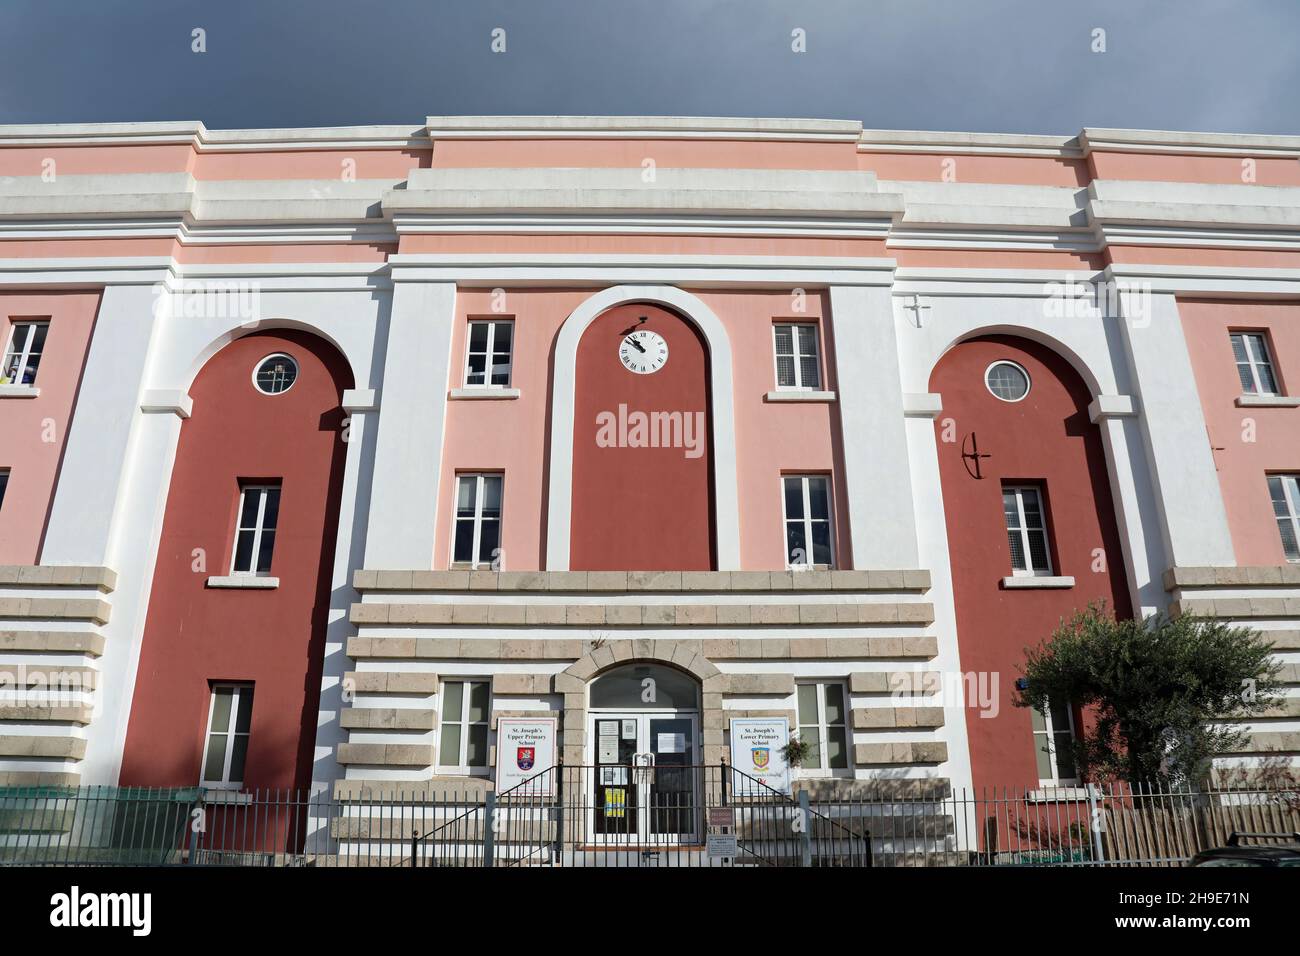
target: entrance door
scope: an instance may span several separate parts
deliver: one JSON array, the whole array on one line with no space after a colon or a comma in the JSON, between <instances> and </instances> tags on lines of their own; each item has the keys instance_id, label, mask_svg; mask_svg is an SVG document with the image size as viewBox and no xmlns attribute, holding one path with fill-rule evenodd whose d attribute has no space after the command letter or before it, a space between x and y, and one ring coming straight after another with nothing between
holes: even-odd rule
<instances>
[{"instance_id":1,"label":"entrance door","mask_svg":"<svg viewBox=\"0 0 1300 956\"><path fill-rule=\"evenodd\" d=\"M588 828L597 843L612 845L664 845L697 843L701 832L702 781L698 779L696 752L698 737L698 715L678 713L597 713L590 716L589 733L594 756L590 785L591 799Z\"/></svg>"}]
</instances>

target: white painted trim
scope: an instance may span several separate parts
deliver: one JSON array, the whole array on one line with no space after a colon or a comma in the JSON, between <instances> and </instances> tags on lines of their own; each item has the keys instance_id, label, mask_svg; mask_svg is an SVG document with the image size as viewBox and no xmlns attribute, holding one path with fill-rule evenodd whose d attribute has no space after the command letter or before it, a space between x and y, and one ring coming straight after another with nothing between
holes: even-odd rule
<instances>
[{"instance_id":1,"label":"white painted trim","mask_svg":"<svg viewBox=\"0 0 1300 956\"><path fill-rule=\"evenodd\" d=\"M0 384L0 399L26 399L35 398L40 395L40 389L32 385L6 384Z\"/></svg>"},{"instance_id":2,"label":"white painted trim","mask_svg":"<svg viewBox=\"0 0 1300 956\"><path fill-rule=\"evenodd\" d=\"M1080 158L1084 155L1078 137L1057 135L1038 135L869 129L861 131L858 152L958 153L997 155L1023 155Z\"/></svg>"},{"instance_id":3,"label":"white painted trim","mask_svg":"<svg viewBox=\"0 0 1300 956\"><path fill-rule=\"evenodd\" d=\"M765 394L765 401L775 403L827 403L837 401L836 391L824 390L812 390L788 388L774 391L770 391Z\"/></svg>"},{"instance_id":4,"label":"white painted trim","mask_svg":"<svg viewBox=\"0 0 1300 956\"><path fill-rule=\"evenodd\" d=\"M254 798L252 794L236 790L214 789L217 785L210 781L203 784L202 802L206 805L248 805L253 803Z\"/></svg>"},{"instance_id":5,"label":"white painted trim","mask_svg":"<svg viewBox=\"0 0 1300 956\"><path fill-rule=\"evenodd\" d=\"M521 390L513 387L468 386L449 390L448 395L448 400L509 400L521 398Z\"/></svg>"},{"instance_id":6,"label":"white painted trim","mask_svg":"<svg viewBox=\"0 0 1300 956\"><path fill-rule=\"evenodd\" d=\"M173 413L182 419L188 419L192 414L193 404L192 397L182 390L146 390L143 396L140 408L143 413Z\"/></svg>"},{"instance_id":7,"label":"white painted trim","mask_svg":"<svg viewBox=\"0 0 1300 956\"><path fill-rule=\"evenodd\" d=\"M1279 156L1283 158L1300 158L1300 136L1187 132L1101 128L1084 128L1078 137L1085 155L1095 150L1138 152L1249 156Z\"/></svg>"},{"instance_id":8,"label":"white painted trim","mask_svg":"<svg viewBox=\"0 0 1300 956\"><path fill-rule=\"evenodd\" d=\"M935 418L942 413L942 396L938 393L903 393L903 409L905 417L926 418Z\"/></svg>"},{"instance_id":9,"label":"white painted trim","mask_svg":"<svg viewBox=\"0 0 1300 956\"><path fill-rule=\"evenodd\" d=\"M274 589L279 587L280 579L274 576L263 576L251 574L233 574L222 576L209 576L205 583L208 588L233 589Z\"/></svg>"},{"instance_id":10,"label":"white painted trim","mask_svg":"<svg viewBox=\"0 0 1300 956\"><path fill-rule=\"evenodd\" d=\"M378 391L374 389L345 389L342 395L341 406L344 411L349 414L378 411L379 407Z\"/></svg>"},{"instance_id":11,"label":"white painted trim","mask_svg":"<svg viewBox=\"0 0 1300 956\"><path fill-rule=\"evenodd\" d=\"M1025 575L1006 576L1001 579L1002 587L1006 589L1066 589L1075 587L1075 578L1071 576L1047 575Z\"/></svg>"},{"instance_id":12,"label":"white painted trim","mask_svg":"<svg viewBox=\"0 0 1300 956\"><path fill-rule=\"evenodd\" d=\"M426 120L426 131L430 139L595 139L618 138L829 141L855 142L862 131L861 121L829 119L652 116L428 116Z\"/></svg>"},{"instance_id":13,"label":"white painted trim","mask_svg":"<svg viewBox=\"0 0 1300 956\"><path fill-rule=\"evenodd\" d=\"M1099 394L1095 397L1087 409L1090 421L1095 424L1107 419L1115 418L1134 417L1138 414L1136 401L1132 395L1125 395Z\"/></svg>"},{"instance_id":14,"label":"white painted trim","mask_svg":"<svg viewBox=\"0 0 1300 956\"><path fill-rule=\"evenodd\" d=\"M1300 397L1276 395L1243 395L1236 398L1234 403L1236 407L1268 407L1289 408L1300 407Z\"/></svg>"},{"instance_id":15,"label":"white painted trim","mask_svg":"<svg viewBox=\"0 0 1300 956\"><path fill-rule=\"evenodd\" d=\"M575 366L580 337L598 316L612 307L629 302L647 302L672 308L694 323L705 339L709 352L712 413L715 524L717 539L715 543L717 570L740 570L739 487L738 489L731 346L725 328L718 317L701 299L677 287L662 285L634 286L622 285L601 290L581 303L565 321L556 340L552 402L546 570L569 570L570 562L575 389L576 383Z\"/></svg>"}]
</instances>

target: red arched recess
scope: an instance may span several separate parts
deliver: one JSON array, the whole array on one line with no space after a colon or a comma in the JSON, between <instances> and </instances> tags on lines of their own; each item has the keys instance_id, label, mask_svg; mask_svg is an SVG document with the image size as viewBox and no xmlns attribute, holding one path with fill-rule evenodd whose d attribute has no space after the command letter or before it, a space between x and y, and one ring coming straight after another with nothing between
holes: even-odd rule
<instances>
[{"instance_id":1,"label":"red arched recess","mask_svg":"<svg viewBox=\"0 0 1300 956\"><path fill-rule=\"evenodd\" d=\"M199 782L212 681L254 682L255 688L244 781L247 789L309 785L344 460L342 392L353 385L347 364L331 345L306 332L279 330L248 335L229 344L206 363L190 388L194 414L182 426L163 523L120 777L122 785L193 786ZM276 589L246 590L205 588L207 576L229 574L241 479L279 479L283 487L270 573L280 580ZM251 378L255 365L267 354L287 352L300 366L297 380L288 391L272 396L256 391Z\"/></svg>"},{"instance_id":2,"label":"red arched recess","mask_svg":"<svg viewBox=\"0 0 1300 956\"><path fill-rule=\"evenodd\" d=\"M1011 336L988 336L959 343L940 359L931 376L930 389L942 395L943 413L936 423L940 469L951 563L962 671L998 676L997 716L982 717L968 698L966 711L975 786L1036 786L1039 781L1030 713L1011 704L1025 651L1049 636L1062 618L1093 601L1103 600L1122 617L1132 613L1100 433L1088 418L1089 389L1067 361L1046 346ZM1001 495L1004 484L1038 485L1043 493L1053 574L1076 579L1069 589L1003 589L1001 579L1013 573ZM1018 363L1030 374L1031 388L1024 400L1012 403L995 398L985 385L985 369L1002 358ZM972 443L978 444L978 478L973 476ZM943 440L949 419L954 441Z\"/></svg>"},{"instance_id":3,"label":"red arched recess","mask_svg":"<svg viewBox=\"0 0 1300 956\"><path fill-rule=\"evenodd\" d=\"M711 480L711 434L707 346L694 326L673 312L651 305L634 303L615 307L598 317L583 334L576 356L570 566L575 570L709 570L714 567ZM618 354L626 331L634 327L659 333L668 345L668 361L653 374L637 374L624 367ZM681 438L676 447L640 447L634 413L676 413L675 420L658 419L653 431L674 433ZM682 447L687 437L695 439L693 448ZM615 433L599 430L613 421Z\"/></svg>"}]
</instances>

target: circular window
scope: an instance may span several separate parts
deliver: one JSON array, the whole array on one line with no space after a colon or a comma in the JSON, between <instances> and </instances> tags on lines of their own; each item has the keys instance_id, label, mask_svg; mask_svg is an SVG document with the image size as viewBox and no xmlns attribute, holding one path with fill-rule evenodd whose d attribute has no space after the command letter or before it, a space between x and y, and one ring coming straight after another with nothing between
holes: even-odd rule
<instances>
[{"instance_id":1,"label":"circular window","mask_svg":"<svg viewBox=\"0 0 1300 956\"><path fill-rule=\"evenodd\" d=\"M1009 402L1017 402L1026 397L1030 388L1030 379L1025 369L1014 362L1004 360L993 363L986 369L985 380L987 388L998 399Z\"/></svg>"},{"instance_id":2,"label":"circular window","mask_svg":"<svg viewBox=\"0 0 1300 956\"><path fill-rule=\"evenodd\" d=\"M298 374L298 367L294 359L282 352L268 356L259 362L254 371L253 378L254 385L260 392L270 395L280 394L288 390L295 382Z\"/></svg>"}]
</instances>

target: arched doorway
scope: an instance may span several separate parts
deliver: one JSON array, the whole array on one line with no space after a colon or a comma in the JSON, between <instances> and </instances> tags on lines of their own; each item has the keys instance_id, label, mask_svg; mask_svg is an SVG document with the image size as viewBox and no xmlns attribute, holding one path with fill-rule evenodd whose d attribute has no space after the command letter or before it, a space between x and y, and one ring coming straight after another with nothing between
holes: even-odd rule
<instances>
[{"instance_id":1,"label":"arched doorway","mask_svg":"<svg viewBox=\"0 0 1300 956\"><path fill-rule=\"evenodd\" d=\"M655 663L630 663L614 667L593 679L589 686L587 747L589 754L586 788L591 795L588 831L600 843L655 845L697 842L702 831L700 816L702 784L699 773L700 709L700 685L693 677L671 666Z\"/></svg>"},{"instance_id":2,"label":"arched doorway","mask_svg":"<svg viewBox=\"0 0 1300 956\"><path fill-rule=\"evenodd\" d=\"M1049 346L1013 335L987 335L960 342L943 355L931 373L930 388L942 396L943 413L935 423L962 671L996 678L996 700L968 701L966 709L974 786L1057 786L1078 782L1067 739L1081 718L1071 701L1059 702L1043 714L1012 705L1025 650L1048 638L1062 619L1098 600L1123 618L1132 612L1101 434L1087 413L1092 394L1078 371Z\"/></svg>"},{"instance_id":3,"label":"arched doorway","mask_svg":"<svg viewBox=\"0 0 1300 956\"><path fill-rule=\"evenodd\" d=\"M569 567L574 570L711 570L715 567L709 353L700 333L690 322L668 309L644 303L629 303L606 310L585 329L576 355Z\"/></svg>"}]
</instances>

